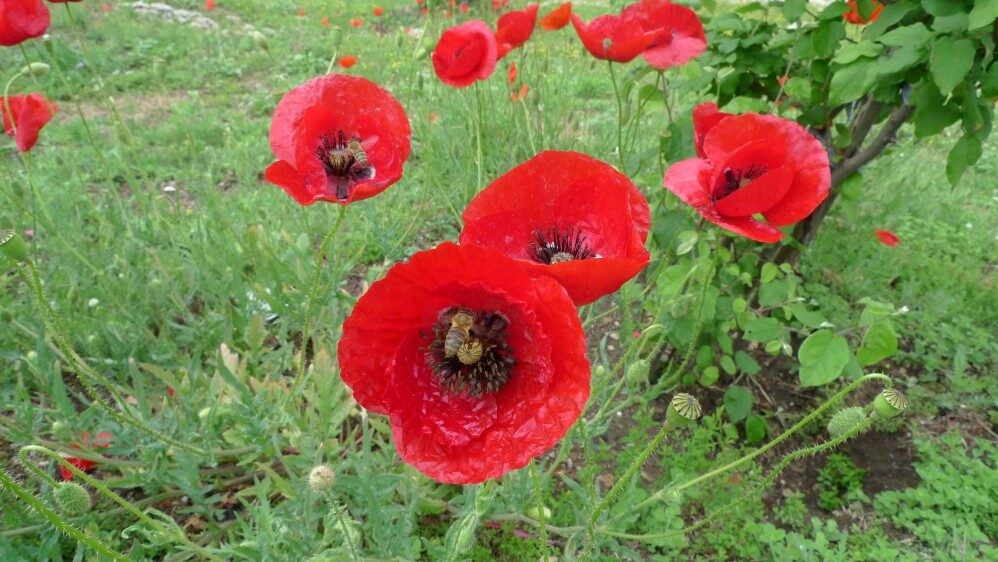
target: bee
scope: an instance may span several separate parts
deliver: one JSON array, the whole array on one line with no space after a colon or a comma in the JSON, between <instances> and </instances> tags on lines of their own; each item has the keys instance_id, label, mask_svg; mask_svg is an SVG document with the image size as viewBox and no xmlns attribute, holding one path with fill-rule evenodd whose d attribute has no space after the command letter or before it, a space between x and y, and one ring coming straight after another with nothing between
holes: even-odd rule
<instances>
[{"instance_id":1,"label":"bee","mask_svg":"<svg viewBox=\"0 0 998 562\"><path fill-rule=\"evenodd\" d=\"M352 175L357 178L370 179L373 175L373 169L370 164L364 150L358 137L353 137L349 142L347 146L353 158L353 162L349 168Z\"/></svg>"},{"instance_id":2,"label":"bee","mask_svg":"<svg viewBox=\"0 0 998 562\"><path fill-rule=\"evenodd\" d=\"M454 313L450 321L450 327L445 337L444 344L444 351L445 357L450 358L458 354L459 350L471 339L470 333L474 323L474 314L471 310L464 308L459 308Z\"/></svg>"}]
</instances>

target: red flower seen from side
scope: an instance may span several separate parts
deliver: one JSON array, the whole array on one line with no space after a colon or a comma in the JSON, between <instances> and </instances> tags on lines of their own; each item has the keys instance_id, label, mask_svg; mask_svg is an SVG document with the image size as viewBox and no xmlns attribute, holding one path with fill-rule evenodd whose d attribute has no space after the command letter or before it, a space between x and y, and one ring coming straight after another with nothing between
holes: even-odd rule
<instances>
[{"instance_id":1,"label":"red flower seen from side","mask_svg":"<svg viewBox=\"0 0 998 562\"><path fill-rule=\"evenodd\" d=\"M347 70L357 64L357 57L352 55L346 55L339 58L338 65Z\"/></svg>"},{"instance_id":2,"label":"red flower seen from side","mask_svg":"<svg viewBox=\"0 0 998 562\"><path fill-rule=\"evenodd\" d=\"M668 169L664 178L664 186L694 208L706 219L726 229L759 242L772 243L782 240L783 234L777 227L792 224L806 217L827 197L831 181L828 155L821 143L796 122L773 116L751 113L723 116L710 127L702 120L705 115L712 120L719 118L715 108L701 108L699 124L695 110L695 131L703 131L699 158L677 162ZM760 214L766 222L755 219Z\"/></svg>"},{"instance_id":3,"label":"red flower seen from side","mask_svg":"<svg viewBox=\"0 0 998 562\"><path fill-rule=\"evenodd\" d=\"M693 110L694 136L697 156L700 158L705 158L705 154L703 151L703 144L704 138L707 132L725 118L732 116L733 114L719 111L717 104L713 102L707 102L696 105Z\"/></svg>"},{"instance_id":4,"label":"red flower seen from side","mask_svg":"<svg viewBox=\"0 0 998 562\"><path fill-rule=\"evenodd\" d=\"M332 74L312 79L290 91L278 104L272 119L269 136L271 147L278 160L266 168L266 179L282 188L300 204L309 205L317 201L326 201L347 204L377 195L401 178L404 164L410 153L410 127L404 108L389 92L365 78L339 74Z\"/></svg>"},{"instance_id":5,"label":"red flower seen from side","mask_svg":"<svg viewBox=\"0 0 998 562\"><path fill-rule=\"evenodd\" d=\"M645 32L640 22L632 17L624 17L620 15L603 15L596 18L587 24L579 16L572 14L571 20L575 29L583 44L592 56L598 59L624 63L629 62L644 52L654 38L654 34Z\"/></svg>"},{"instance_id":6,"label":"red flower seen from side","mask_svg":"<svg viewBox=\"0 0 998 562\"><path fill-rule=\"evenodd\" d=\"M847 11L843 13L843 19L847 22L860 25L865 24L872 23L878 19L884 9L883 3L877 0L873 0L874 8L868 19L862 17L859 11L857 0L849 0L847 3Z\"/></svg>"},{"instance_id":7,"label":"red flower seen from side","mask_svg":"<svg viewBox=\"0 0 998 562\"><path fill-rule=\"evenodd\" d=\"M541 28L546 31L552 31L562 29L569 23L572 13L572 2L565 2L542 17L539 22Z\"/></svg>"},{"instance_id":8,"label":"red flower seen from side","mask_svg":"<svg viewBox=\"0 0 998 562\"><path fill-rule=\"evenodd\" d=\"M642 0L625 8L622 13L623 18L637 20L645 32L654 36L642 54L644 59L652 66L659 69L664 69L685 64L703 52L706 47L706 39L703 26L699 18L693 10L678 4L674 4L668 0Z\"/></svg>"},{"instance_id":9,"label":"red flower seen from side","mask_svg":"<svg viewBox=\"0 0 998 562\"><path fill-rule=\"evenodd\" d=\"M520 468L558 442L579 416L589 396L590 368L586 358L583 332L571 299L557 282L546 278L532 279L512 260L487 248L446 243L414 255L407 263L395 265L361 297L344 324L338 352L343 381L350 387L356 400L370 411L388 415L397 450L402 460L439 482L459 484L483 482Z\"/></svg>"},{"instance_id":10,"label":"red flower seen from side","mask_svg":"<svg viewBox=\"0 0 998 562\"><path fill-rule=\"evenodd\" d=\"M537 21L538 7L537 3L530 3L525 10L509 11L498 18L495 35L498 46L498 58L502 58L512 50L521 47L531 36Z\"/></svg>"},{"instance_id":11,"label":"red flower seen from side","mask_svg":"<svg viewBox=\"0 0 998 562\"><path fill-rule=\"evenodd\" d=\"M446 84L456 87L467 87L476 81L488 78L495 69L498 53L498 49L495 35L486 23L478 20L472 20L448 29L443 33L432 55L432 63L437 76Z\"/></svg>"},{"instance_id":12,"label":"red flower seen from side","mask_svg":"<svg viewBox=\"0 0 998 562\"><path fill-rule=\"evenodd\" d=\"M9 136L14 137L17 150L23 152L29 151L36 144L41 130L51 119L58 110L58 106L39 93L32 93L27 95L12 95L5 101L9 102L9 108L2 96L0 96L0 114L2 118L4 133Z\"/></svg>"},{"instance_id":13,"label":"red flower seen from side","mask_svg":"<svg viewBox=\"0 0 998 562\"><path fill-rule=\"evenodd\" d=\"M875 230L875 235L880 242L886 246L891 247L897 246L900 242L900 238L892 232L886 230L879 229Z\"/></svg>"},{"instance_id":14,"label":"red flower seen from side","mask_svg":"<svg viewBox=\"0 0 998 562\"><path fill-rule=\"evenodd\" d=\"M112 433L99 433L93 442L90 441L90 432L84 432L81 435L82 448L79 444L71 444L70 447L74 449L93 448L106 448L110 447L112 437ZM97 465L96 461L75 457L66 456L65 460L72 465L82 471L89 472L95 469ZM63 481L71 481L74 475L72 471L65 466L59 465L59 470Z\"/></svg>"},{"instance_id":15,"label":"red flower seen from side","mask_svg":"<svg viewBox=\"0 0 998 562\"><path fill-rule=\"evenodd\" d=\"M459 238L461 244L481 246L497 250L514 259L532 275L551 277L564 286L576 305L587 304L615 291L647 265L651 256L645 247L650 221L650 210L646 199L628 178L608 164L576 152L545 151L501 176L472 200L463 213L464 226Z\"/></svg>"},{"instance_id":16,"label":"red flower seen from side","mask_svg":"<svg viewBox=\"0 0 998 562\"><path fill-rule=\"evenodd\" d=\"M49 27L51 18L49 10L42 0L0 0L0 46L13 46L21 43L26 40L43 35Z\"/></svg>"}]
</instances>

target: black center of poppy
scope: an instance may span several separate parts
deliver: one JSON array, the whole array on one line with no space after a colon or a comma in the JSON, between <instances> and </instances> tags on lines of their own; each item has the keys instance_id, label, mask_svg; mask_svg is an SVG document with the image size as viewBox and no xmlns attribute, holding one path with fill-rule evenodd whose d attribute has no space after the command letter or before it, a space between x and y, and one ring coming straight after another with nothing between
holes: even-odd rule
<instances>
[{"instance_id":1,"label":"black center of poppy","mask_svg":"<svg viewBox=\"0 0 998 562\"><path fill-rule=\"evenodd\" d=\"M516 361L512 348L507 344L509 321L502 313L475 311L463 307L453 306L441 311L436 322L432 328L434 339L426 349L428 364L442 387L455 394L466 393L476 398L488 393L498 392L510 378Z\"/></svg>"},{"instance_id":2,"label":"black center of poppy","mask_svg":"<svg viewBox=\"0 0 998 562\"><path fill-rule=\"evenodd\" d=\"M730 168L726 168L723 174L723 178L715 192L715 200L721 199L740 189L767 172L767 169L763 166L754 164L745 169L734 170Z\"/></svg>"},{"instance_id":3,"label":"black center of poppy","mask_svg":"<svg viewBox=\"0 0 998 562\"><path fill-rule=\"evenodd\" d=\"M534 232L535 242L530 243L529 252L531 259L539 263L548 264L554 264L574 260L588 259L595 256L583 234L574 227L560 228L556 224L545 231L539 229Z\"/></svg>"},{"instance_id":4,"label":"black center of poppy","mask_svg":"<svg viewBox=\"0 0 998 562\"><path fill-rule=\"evenodd\" d=\"M342 129L334 133L330 133L322 136L319 147L315 151L318 158L322 164L326 175L328 190L335 192L337 198L341 200L348 199L355 182L370 179L374 176L375 170L370 164L358 136L353 136L349 138Z\"/></svg>"}]
</instances>

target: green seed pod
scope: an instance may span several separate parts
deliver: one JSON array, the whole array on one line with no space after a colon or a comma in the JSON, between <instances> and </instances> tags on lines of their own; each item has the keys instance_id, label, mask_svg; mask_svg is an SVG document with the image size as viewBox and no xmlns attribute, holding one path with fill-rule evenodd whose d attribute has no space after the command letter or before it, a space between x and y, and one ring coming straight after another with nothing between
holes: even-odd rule
<instances>
[{"instance_id":1,"label":"green seed pod","mask_svg":"<svg viewBox=\"0 0 998 562\"><path fill-rule=\"evenodd\" d=\"M308 484L311 489L318 492L324 492L328 491L334 486L335 480L335 475L331 468L325 465L318 465L312 469L308 477Z\"/></svg>"},{"instance_id":2,"label":"green seed pod","mask_svg":"<svg viewBox=\"0 0 998 562\"><path fill-rule=\"evenodd\" d=\"M425 47L421 47L414 55L413 60L422 60L428 56L430 51Z\"/></svg>"},{"instance_id":3,"label":"green seed pod","mask_svg":"<svg viewBox=\"0 0 998 562\"><path fill-rule=\"evenodd\" d=\"M839 411L833 415L827 426L828 432L832 438L837 438L848 433L866 420L866 415L862 407L848 407Z\"/></svg>"},{"instance_id":4,"label":"green seed pod","mask_svg":"<svg viewBox=\"0 0 998 562\"><path fill-rule=\"evenodd\" d=\"M258 47L266 51L269 51L269 46L268 41L266 36L257 30L252 30L249 34L251 38Z\"/></svg>"},{"instance_id":5,"label":"green seed pod","mask_svg":"<svg viewBox=\"0 0 998 562\"><path fill-rule=\"evenodd\" d=\"M91 498L89 493L81 485L71 482L62 482L56 487L54 495L55 502L62 513L67 516L73 517L81 515L88 511L91 506Z\"/></svg>"},{"instance_id":6,"label":"green seed pod","mask_svg":"<svg viewBox=\"0 0 998 562\"><path fill-rule=\"evenodd\" d=\"M29 75L33 77L44 77L50 71L50 67L48 64L40 62L33 62L25 66L20 72L25 75Z\"/></svg>"},{"instance_id":7,"label":"green seed pod","mask_svg":"<svg viewBox=\"0 0 998 562\"><path fill-rule=\"evenodd\" d=\"M23 262L27 260L28 256L28 247L23 238L12 229L4 229L0 231L0 252L8 258L16 262Z\"/></svg>"},{"instance_id":8,"label":"green seed pod","mask_svg":"<svg viewBox=\"0 0 998 562\"><path fill-rule=\"evenodd\" d=\"M691 395L684 393L678 393L672 398L667 411L667 421L675 427L681 427L699 418L702 414L702 408L696 398Z\"/></svg>"},{"instance_id":9,"label":"green seed pod","mask_svg":"<svg viewBox=\"0 0 998 562\"><path fill-rule=\"evenodd\" d=\"M341 27L337 26L330 27L330 39L333 46L337 47L341 45L343 36L343 31Z\"/></svg>"},{"instance_id":10,"label":"green seed pod","mask_svg":"<svg viewBox=\"0 0 998 562\"><path fill-rule=\"evenodd\" d=\"M885 418L893 418L900 414L908 405L908 399L900 392L893 388L887 388L875 399L873 406L876 412L881 416Z\"/></svg>"}]
</instances>

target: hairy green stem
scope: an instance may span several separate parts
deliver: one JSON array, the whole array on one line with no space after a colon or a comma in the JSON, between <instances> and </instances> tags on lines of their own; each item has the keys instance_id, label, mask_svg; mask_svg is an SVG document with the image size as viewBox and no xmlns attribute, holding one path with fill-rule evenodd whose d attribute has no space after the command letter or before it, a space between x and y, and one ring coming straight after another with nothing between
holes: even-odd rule
<instances>
[{"instance_id":1,"label":"hairy green stem","mask_svg":"<svg viewBox=\"0 0 998 562\"><path fill-rule=\"evenodd\" d=\"M545 505L543 501L541 480L537 472L536 465L536 458L529 463L529 470L533 483L541 545L541 560L548 561L548 543L546 523Z\"/></svg>"},{"instance_id":2,"label":"hairy green stem","mask_svg":"<svg viewBox=\"0 0 998 562\"><path fill-rule=\"evenodd\" d=\"M350 536L350 531L343 513L345 509L341 507L332 490L327 490L324 494L326 502L330 509L334 514L339 524L344 535L344 540L349 552L352 560L361 560L359 553Z\"/></svg>"},{"instance_id":3,"label":"hairy green stem","mask_svg":"<svg viewBox=\"0 0 998 562\"><path fill-rule=\"evenodd\" d=\"M623 141L624 114L623 103L613 61L608 61L609 71L618 109L617 138L618 150L618 154L620 165L620 172L627 174L626 166L625 149Z\"/></svg>"}]
</instances>

